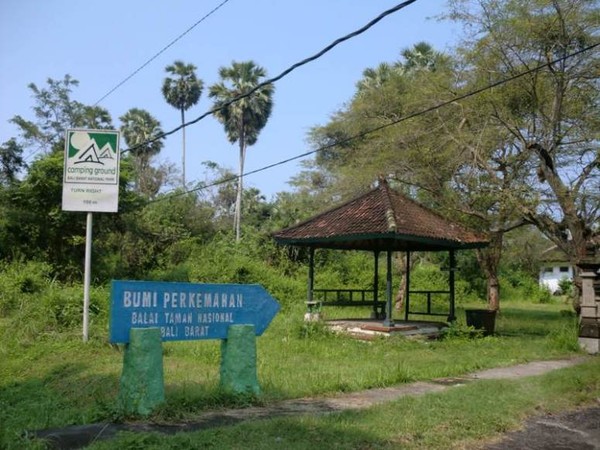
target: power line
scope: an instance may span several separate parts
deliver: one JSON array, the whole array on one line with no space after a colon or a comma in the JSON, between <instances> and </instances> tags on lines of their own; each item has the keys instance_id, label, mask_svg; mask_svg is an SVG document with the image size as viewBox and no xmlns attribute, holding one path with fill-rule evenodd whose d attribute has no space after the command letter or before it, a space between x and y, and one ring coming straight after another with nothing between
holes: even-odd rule
<instances>
[{"instance_id":1,"label":"power line","mask_svg":"<svg viewBox=\"0 0 600 450\"><path fill-rule=\"evenodd\" d=\"M213 14L231 0L223 0L222 2L210 11L170 42L133 72L116 85L91 106L96 106L118 89L142 70L168 49L190 32L197 26ZM23 159L27 161L42 150L42 148L34 149Z\"/></svg>"},{"instance_id":2,"label":"power line","mask_svg":"<svg viewBox=\"0 0 600 450\"><path fill-rule=\"evenodd\" d=\"M230 105L248 97L265 86L272 84L280 80L296 69L313 61L319 58L340 44L363 33L386 17L416 2L418 0L407 0L383 12L362 27L334 41L315 54L294 64L276 76L256 85L255 87L244 93L226 102L219 107L211 109L198 117L171 130L158 135L153 138L124 150L120 153L126 153L173 134L185 127L195 124L209 116L214 114Z\"/></svg>"},{"instance_id":3,"label":"power line","mask_svg":"<svg viewBox=\"0 0 600 450\"><path fill-rule=\"evenodd\" d=\"M191 26L164 47L133 72L116 85L92 105L96 106L109 96L152 62L163 53L186 35L202 22L212 15L230 0L223 0L223 1Z\"/></svg>"},{"instance_id":4,"label":"power line","mask_svg":"<svg viewBox=\"0 0 600 450\"><path fill-rule=\"evenodd\" d=\"M348 143L366 136L373 133L398 124L416 117L424 115L447 106L451 104L482 93L486 91L518 79L541 70L547 67L589 51L600 46L599 42L572 53L553 60L512 76L487 85L464 94L456 96L451 99L438 104L401 117L385 124L372 128L357 134L320 147L271 164L242 174L241 177L252 175L283 165L296 160L305 158L312 155L337 146ZM149 201L146 204L154 203L166 200L230 182L238 179L241 175L235 175L207 185L203 185L193 189L175 193L170 195L168 193L163 197Z\"/></svg>"}]
</instances>

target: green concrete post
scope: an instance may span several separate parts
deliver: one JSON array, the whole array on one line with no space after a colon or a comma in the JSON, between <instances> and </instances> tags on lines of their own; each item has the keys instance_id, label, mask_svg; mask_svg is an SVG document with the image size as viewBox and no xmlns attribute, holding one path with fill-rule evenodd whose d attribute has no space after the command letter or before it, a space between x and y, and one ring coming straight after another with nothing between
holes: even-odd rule
<instances>
[{"instance_id":1,"label":"green concrete post","mask_svg":"<svg viewBox=\"0 0 600 450\"><path fill-rule=\"evenodd\" d=\"M251 394L258 395L260 392L257 375L256 354L256 339L254 325L231 325L228 329L227 339L222 340L221 347L220 384L221 389L226 392L236 394Z\"/></svg>"},{"instance_id":2,"label":"green concrete post","mask_svg":"<svg viewBox=\"0 0 600 450\"><path fill-rule=\"evenodd\" d=\"M146 416L152 413L154 409L165 401L161 335L159 328L131 328L130 333L130 341L125 348L122 373L120 381L119 402L123 412L128 415L132 414Z\"/></svg>"}]
</instances>

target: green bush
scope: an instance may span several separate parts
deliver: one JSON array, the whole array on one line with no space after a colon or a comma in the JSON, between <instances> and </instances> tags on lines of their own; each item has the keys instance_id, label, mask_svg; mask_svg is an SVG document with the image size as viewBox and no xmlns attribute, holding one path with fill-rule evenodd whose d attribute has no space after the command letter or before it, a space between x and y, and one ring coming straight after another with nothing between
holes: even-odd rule
<instances>
[{"instance_id":1,"label":"green bush","mask_svg":"<svg viewBox=\"0 0 600 450\"><path fill-rule=\"evenodd\" d=\"M49 286L51 281L50 275L52 271L52 267L46 263L34 261L22 262L21 260L9 263L0 265L0 317L5 317L17 309L21 308L24 301L30 295L39 293Z\"/></svg>"},{"instance_id":2,"label":"green bush","mask_svg":"<svg viewBox=\"0 0 600 450\"><path fill-rule=\"evenodd\" d=\"M565 295L569 297L572 297L574 292L574 285L573 281L565 277L564 277L560 279L558 284L559 288L559 294L561 295Z\"/></svg>"},{"instance_id":3,"label":"green bush","mask_svg":"<svg viewBox=\"0 0 600 450\"><path fill-rule=\"evenodd\" d=\"M284 307L292 302L296 302L306 297L306 281L305 277L291 276L285 262L279 264L278 248L272 243L261 241L260 237L246 237L240 242L236 244L232 238L226 235L217 238L210 244L201 248L188 260L190 281L204 283L218 283L261 284Z\"/></svg>"},{"instance_id":4,"label":"green bush","mask_svg":"<svg viewBox=\"0 0 600 450\"><path fill-rule=\"evenodd\" d=\"M565 312L572 318L569 323L564 324L562 327L552 330L549 335L549 342L552 348L554 348L566 351L580 351L580 347L578 339L579 330L578 321L574 314L570 311L561 311L561 315Z\"/></svg>"},{"instance_id":5,"label":"green bush","mask_svg":"<svg viewBox=\"0 0 600 450\"><path fill-rule=\"evenodd\" d=\"M455 321L451 323L448 327L443 328L440 332L440 340L462 340L475 338L479 337L483 337L483 330L476 329L472 326L468 326Z\"/></svg>"},{"instance_id":6,"label":"green bush","mask_svg":"<svg viewBox=\"0 0 600 450\"><path fill-rule=\"evenodd\" d=\"M553 295L547 287L543 286L544 287L538 287L536 294L534 298L537 302L545 304L547 303L551 303L553 299Z\"/></svg>"}]
</instances>

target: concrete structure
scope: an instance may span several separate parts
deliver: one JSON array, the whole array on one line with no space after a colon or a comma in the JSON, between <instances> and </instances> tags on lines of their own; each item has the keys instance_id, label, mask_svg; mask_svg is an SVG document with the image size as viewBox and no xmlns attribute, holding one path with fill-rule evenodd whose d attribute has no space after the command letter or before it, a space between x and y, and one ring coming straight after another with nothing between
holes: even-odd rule
<instances>
[{"instance_id":1,"label":"concrete structure","mask_svg":"<svg viewBox=\"0 0 600 450\"><path fill-rule=\"evenodd\" d=\"M600 354L600 264L581 264L579 267L582 286L581 305L580 321L579 344L590 354Z\"/></svg>"},{"instance_id":2,"label":"concrete structure","mask_svg":"<svg viewBox=\"0 0 600 450\"><path fill-rule=\"evenodd\" d=\"M165 401L161 335L159 328L131 328L130 333L130 339L125 349L122 374L120 379L119 402L122 412L126 415L135 415L148 416Z\"/></svg>"},{"instance_id":3,"label":"concrete structure","mask_svg":"<svg viewBox=\"0 0 600 450\"><path fill-rule=\"evenodd\" d=\"M548 288L551 293L556 294L561 293L560 284L561 280L565 279L571 281L574 279L574 267L567 262L556 261L558 262L547 262L540 268L539 277L539 286Z\"/></svg>"}]
</instances>

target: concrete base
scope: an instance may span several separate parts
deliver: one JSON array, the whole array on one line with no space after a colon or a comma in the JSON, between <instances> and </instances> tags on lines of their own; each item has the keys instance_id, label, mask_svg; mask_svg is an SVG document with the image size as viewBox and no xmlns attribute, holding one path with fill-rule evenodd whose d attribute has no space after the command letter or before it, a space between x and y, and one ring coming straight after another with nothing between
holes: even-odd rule
<instances>
[{"instance_id":1,"label":"concrete base","mask_svg":"<svg viewBox=\"0 0 600 450\"><path fill-rule=\"evenodd\" d=\"M130 340L125 349L122 374L120 379L119 398L119 404L123 412L127 415L139 415L146 416L152 413L156 407L165 402L161 334L159 328L134 329L133 327L130 331Z\"/></svg>"},{"instance_id":2,"label":"concrete base","mask_svg":"<svg viewBox=\"0 0 600 450\"><path fill-rule=\"evenodd\" d=\"M304 321L307 322L317 322L321 320L321 314L318 312L308 312L304 314Z\"/></svg>"},{"instance_id":3,"label":"concrete base","mask_svg":"<svg viewBox=\"0 0 600 450\"><path fill-rule=\"evenodd\" d=\"M220 382L220 388L226 392L236 394L251 394L258 395L260 391L257 374L256 355L256 339L255 330L253 325L231 325L228 329L228 339L222 340L221 349Z\"/></svg>"},{"instance_id":4,"label":"concrete base","mask_svg":"<svg viewBox=\"0 0 600 450\"><path fill-rule=\"evenodd\" d=\"M579 343L582 349L588 353L593 355L600 354L600 338L591 338L579 337Z\"/></svg>"}]
</instances>

